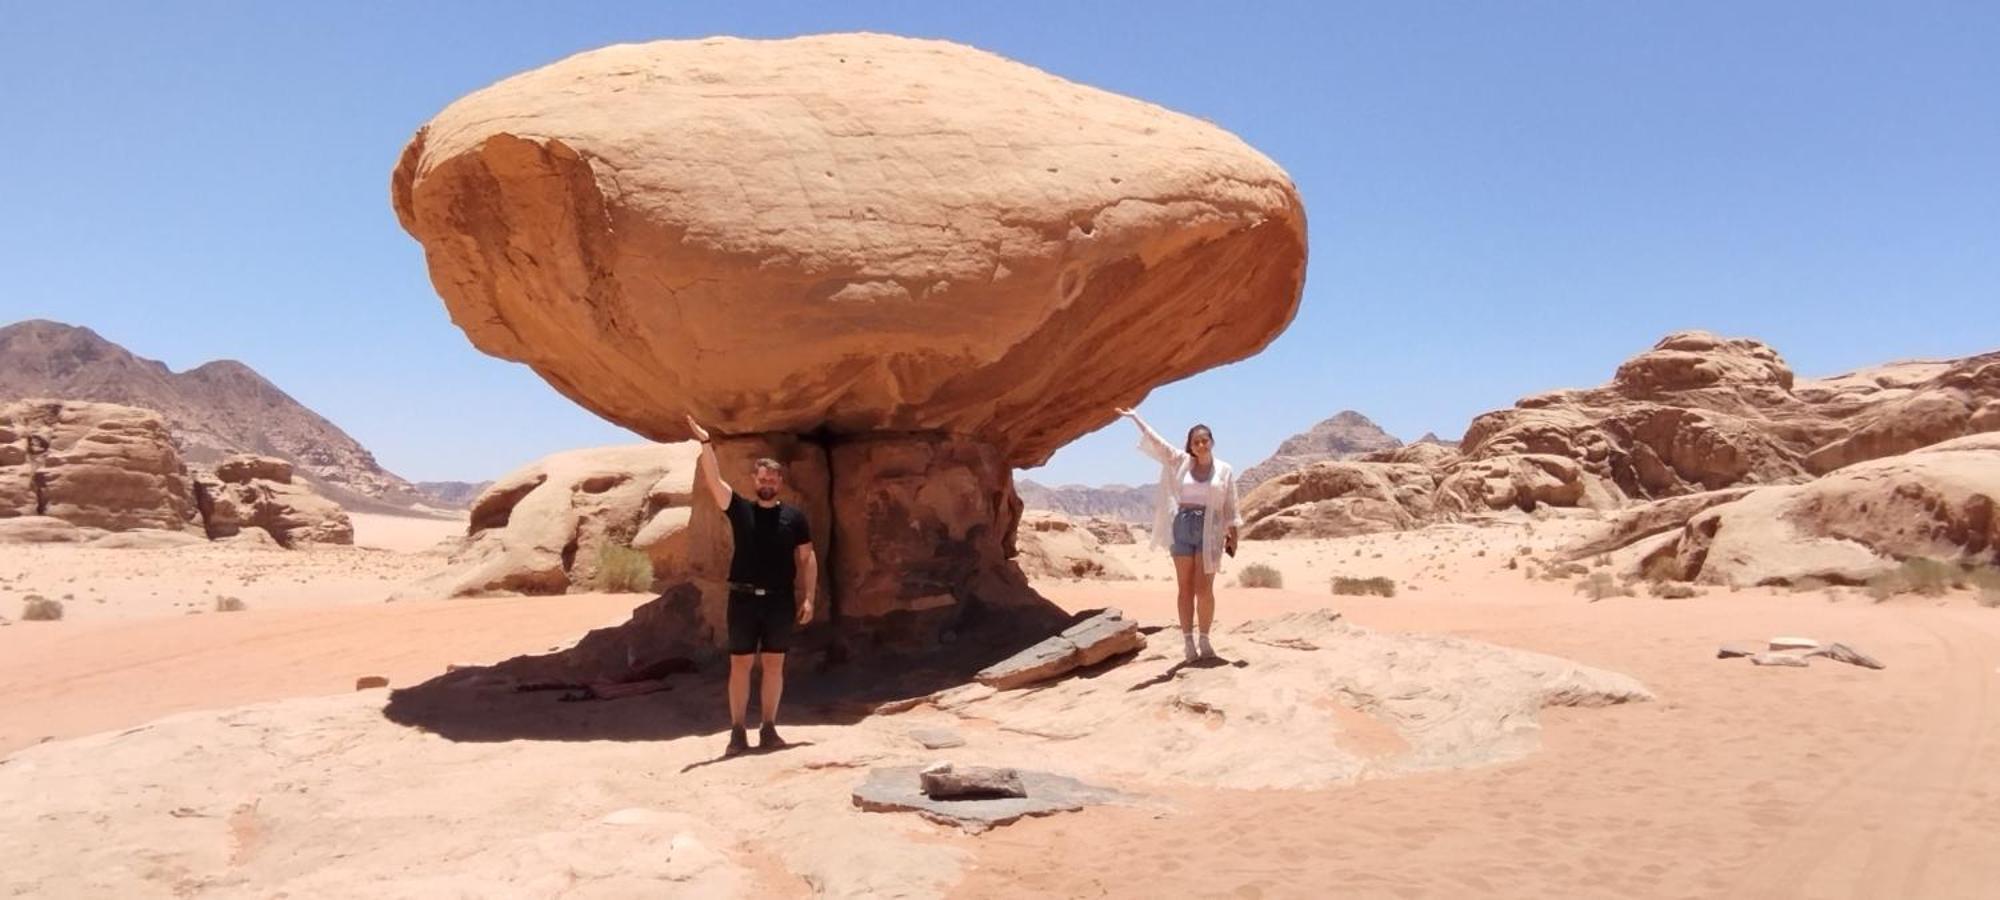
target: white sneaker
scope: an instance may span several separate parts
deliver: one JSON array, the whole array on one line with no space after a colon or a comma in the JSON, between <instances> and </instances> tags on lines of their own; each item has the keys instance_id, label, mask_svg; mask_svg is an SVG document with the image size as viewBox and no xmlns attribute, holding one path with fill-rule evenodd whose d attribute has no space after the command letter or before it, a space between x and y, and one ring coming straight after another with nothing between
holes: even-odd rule
<instances>
[{"instance_id":1,"label":"white sneaker","mask_svg":"<svg viewBox=\"0 0 2000 900\"><path fill-rule=\"evenodd\" d=\"M1200 652L1193 634L1184 631L1184 645L1185 659L1188 661L1194 661L1200 658Z\"/></svg>"},{"instance_id":2,"label":"white sneaker","mask_svg":"<svg viewBox=\"0 0 2000 900\"><path fill-rule=\"evenodd\" d=\"M1210 642L1209 637L1205 632L1199 635L1196 646L1199 656L1203 658L1215 658L1216 655Z\"/></svg>"}]
</instances>

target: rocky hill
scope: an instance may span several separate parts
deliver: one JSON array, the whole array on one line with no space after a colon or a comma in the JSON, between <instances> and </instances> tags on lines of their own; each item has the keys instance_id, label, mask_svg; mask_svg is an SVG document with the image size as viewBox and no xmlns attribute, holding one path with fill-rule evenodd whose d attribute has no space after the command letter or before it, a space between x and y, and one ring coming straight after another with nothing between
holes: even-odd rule
<instances>
[{"instance_id":1,"label":"rocky hill","mask_svg":"<svg viewBox=\"0 0 2000 900\"><path fill-rule=\"evenodd\" d=\"M1241 489L1246 491L1271 478L1315 462L1351 458L1372 452L1396 449L1403 443L1384 431L1367 417L1353 410L1345 410L1283 441L1271 457L1241 473L1238 478Z\"/></svg>"},{"instance_id":2,"label":"rocky hill","mask_svg":"<svg viewBox=\"0 0 2000 900\"><path fill-rule=\"evenodd\" d=\"M1055 511L1074 517L1099 517L1150 526L1153 514L1153 498L1151 487L1137 487L1115 484L1098 487L1079 485L1045 486L1028 479L1016 479L1015 488L1027 509Z\"/></svg>"},{"instance_id":3,"label":"rocky hill","mask_svg":"<svg viewBox=\"0 0 2000 900\"><path fill-rule=\"evenodd\" d=\"M46 320L29 320L0 328L0 401L45 397L114 403L158 411L164 418L181 457L192 466L211 467L225 457L245 453L279 458L292 464L298 477L349 509L401 510L436 503L403 479L383 469L359 442L239 361L213 361L183 372L173 372L161 362L140 357L88 329Z\"/></svg>"}]
</instances>

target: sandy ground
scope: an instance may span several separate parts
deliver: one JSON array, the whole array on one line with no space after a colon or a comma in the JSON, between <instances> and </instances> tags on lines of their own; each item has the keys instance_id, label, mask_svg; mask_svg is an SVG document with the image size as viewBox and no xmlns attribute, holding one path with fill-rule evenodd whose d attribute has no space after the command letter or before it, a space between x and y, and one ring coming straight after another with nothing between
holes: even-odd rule
<instances>
[{"instance_id":1,"label":"sandy ground","mask_svg":"<svg viewBox=\"0 0 2000 900\"><path fill-rule=\"evenodd\" d=\"M252 798L248 817L223 809L212 822L240 850L259 839L295 855L337 840L374 852L393 874L410 853L469 871L626 852L640 836L686 849L650 875L701 892L746 895L833 893L972 896L1273 896L1988 897L2000 889L2000 614L1960 596L1873 604L1856 592L1711 591L1685 600L1617 596L1592 603L1567 583L1531 579L1506 564L1523 550L1542 559L1577 523L1523 522L1325 541L1247 544L1235 566L1262 561L1283 573L1285 589L1220 588L1217 626L1324 605L1373 630L1450 634L1550 654L1638 678L1658 696L1654 703L1543 711L1539 751L1503 764L1301 790L1239 790L1128 778L1151 802L1030 820L974 837L906 816L857 813L821 803L852 780L852 768L889 756L901 716L801 725L793 734L819 746L710 770L715 731L691 725L616 740L464 742L382 724L380 692L344 693L364 673L407 685L456 664L545 650L622 616L639 598L600 595L386 604L345 599L195 617L153 599L148 585L191 584L223 562L176 551L39 550L29 566L10 547L0 570L18 598L25 580L103 596L104 614L0 627L0 754L39 743L0 763L0 776L104 769L73 801L97 810L193 803L146 779L191 751L261 734L257 747L332 740L273 769L272 785L349 774L313 784L408 791L405 802L366 813L431 822L408 836L446 846L464 829L500 827L504 841L435 854L303 824L328 810ZM1115 605L1146 622L1172 621L1170 566L1155 550L1114 547L1147 580L1045 584L1045 593L1072 609ZM1882 672L1820 661L1803 670L1715 660L1716 644L1781 634L1847 640L1888 663ZM191 880L179 861L146 875L161 892L255 893L277 863L232 857L211 862L246 873L235 882ZM595 728L621 733L675 708L672 694L590 706ZM459 818L433 808L475 771L539 774L507 777ZM1325 585L1332 574L1396 578L1395 598L1332 596ZM490 885L498 893L553 896L585 882L613 895L617 881L547 883L524 878ZM167 714L312 695L224 714L186 713L140 734L120 733ZM300 553L258 578L273 585L320 561ZM351 550L350 566L375 554L414 569L431 563L405 552ZM361 570L349 590L378 591L381 571ZM378 538L420 550L424 535ZM584 824L542 833L564 813ZM788 872L834 872L815 883ZM1063 765L1059 748L1033 762ZM391 894L423 893L413 880Z\"/></svg>"}]
</instances>

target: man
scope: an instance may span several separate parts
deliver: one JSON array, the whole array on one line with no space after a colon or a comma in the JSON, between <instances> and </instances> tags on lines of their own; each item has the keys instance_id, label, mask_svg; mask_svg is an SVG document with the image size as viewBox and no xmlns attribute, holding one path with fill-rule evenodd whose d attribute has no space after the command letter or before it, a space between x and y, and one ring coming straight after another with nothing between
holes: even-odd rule
<instances>
[{"instance_id":1,"label":"man","mask_svg":"<svg viewBox=\"0 0 2000 900\"><path fill-rule=\"evenodd\" d=\"M760 708L759 749L775 749L785 745L774 727L783 687L783 666L794 627L811 621L818 567L804 511L776 499L784 478L782 464L773 459L757 459L752 473L757 501L752 502L735 493L721 477L709 432L688 416L689 428L701 446L696 480L707 489L730 523L734 539L727 610L728 652L730 659L728 690L732 729L725 757L748 751L745 723L752 666L761 662L762 684Z\"/></svg>"}]
</instances>

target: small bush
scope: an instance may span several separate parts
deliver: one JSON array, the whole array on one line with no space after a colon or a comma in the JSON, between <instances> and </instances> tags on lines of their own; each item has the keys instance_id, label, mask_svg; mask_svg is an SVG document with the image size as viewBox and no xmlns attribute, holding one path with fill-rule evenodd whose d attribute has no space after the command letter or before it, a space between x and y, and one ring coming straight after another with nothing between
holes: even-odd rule
<instances>
[{"instance_id":1,"label":"small bush","mask_svg":"<svg viewBox=\"0 0 2000 900\"><path fill-rule=\"evenodd\" d=\"M1359 596L1366 595L1378 595L1384 597L1394 597L1396 592L1396 583L1391 579L1385 577L1357 578L1336 576L1331 579L1330 587L1333 594Z\"/></svg>"},{"instance_id":2,"label":"small bush","mask_svg":"<svg viewBox=\"0 0 2000 900\"><path fill-rule=\"evenodd\" d=\"M1904 561L1896 573L1904 590L1928 597L1943 596L1952 586L1962 583L1962 571L1955 566L1935 559L1913 557Z\"/></svg>"},{"instance_id":3,"label":"small bush","mask_svg":"<svg viewBox=\"0 0 2000 900\"><path fill-rule=\"evenodd\" d=\"M1592 602L1615 596L1634 596L1635 592L1630 587L1620 587L1609 572L1594 572L1576 585L1576 592L1586 594Z\"/></svg>"},{"instance_id":4,"label":"small bush","mask_svg":"<svg viewBox=\"0 0 2000 900\"><path fill-rule=\"evenodd\" d=\"M1549 565L1542 577L1548 580L1559 580L1574 576L1582 576L1589 572L1588 568L1579 563L1571 563L1557 562ZM1609 573L1596 573L1603 576L1607 581L1611 578Z\"/></svg>"},{"instance_id":5,"label":"small bush","mask_svg":"<svg viewBox=\"0 0 2000 900\"><path fill-rule=\"evenodd\" d=\"M1680 582L1662 581L1650 582L1648 591L1651 596L1666 599L1685 599L1699 595L1699 591L1692 585Z\"/></svg>"},{"instance_id":6,"label":"small bush","mask_svg":"<svg viewBox=\"0 0 2000 900\"><path fill-rule=\"evenodd\" d=\"M1830 582L1822 578L1807 576L1792 581L1789 586L1792 592L1796 593L1825 590L1830 586Z\"/></svg>"},{"instance_id":7,"label":"small bush","mask_svg":"<svg viewBox=\"0 0 2000 900\"><path fill-rule=\"evenodd\" d=\"M1611 556L1607 553L1596 555L1593 561L1592 566L1599 568L1609 567L1612 563Z\"/></svg>"},{"instance_id":8,"label":"small bush","mask_svg":"<svg viewBox=\"0 0 2000 900\"><path fill-rule=\"evenodd\" d=\"M1991 608L2000 607L2000 568L1984 567L1969 572L1967 579L1971 586L1978 591L1978 602L1983 606Z\"/></svg>"},{"instance_id":9,"label":"small bush","mask_svg":"<svg viewBox=\"0 0 2000 900\"><path fill-rule=\"evenodd\" d=\"M1250 588L1283 588L1283 577L1280 571L1269 565L1261 563L1252 563L1245 566L1238 575L1238 586Z\"/></svg>"},{"instance_id":10,"label":"small bush","mask_svg":"<svg viewBox=\"0 0 2000 900\"><path fill-rule=\"evenodd\" d=\"M26 621L54 621L63 619L64 610L63 605L60 601L50 599L37 594L31 594L26 597L21 618Z\"/></svg>"},{"instance_id":11,"label":"small bush","mask_svg":"<svg viewBox=\"0 0 2000 900\"><path fill-rule=\"evenodd\" d=\"M616 593L642 593L651 591L653 579L653 571L650 557L644 552L610 543L600 545L595 586L597 590Z\"/></svg>"},{"instance_id":12,"label":"small bush","mask_svg":"<svg viewBox=\"0 0 2000 900\"><path fill-rule=\"evenodd\" d=\"M1865 586L1865 593L1877 604L1885 601L1898 592L1899 580L1894 573L1885 573L1872 577Z\"/></svg>"},{"instance_id":13,"label":"small bush","mask_svg":"<svg viewBox=\"0 0 2000 900\"><path fill-rule=\"evenodd\" d=\"M229 612L244 611L247 607L242 599L232 596L217 596L215 604L215 612Z\"/></svg>"},{"instance_id":14,"label":"small bush","mask_svg":"<svg viewBox=\"0 0 2000 900\"><path fill-rule=\"evenodd\" d=\"M1510 570L1515 570L1519 568L1519 557L1510 557L1507 564L1506 568Z\"/></svg>"}]
</instances>

